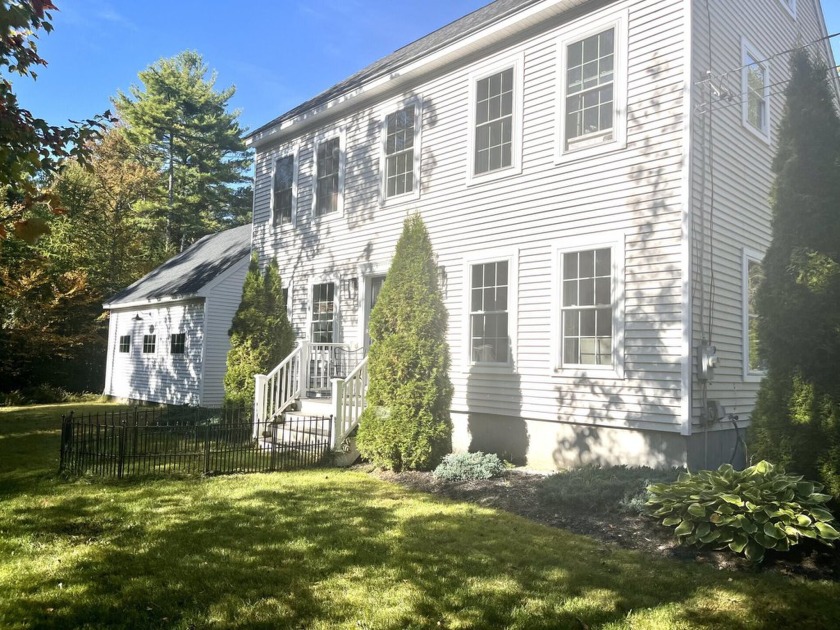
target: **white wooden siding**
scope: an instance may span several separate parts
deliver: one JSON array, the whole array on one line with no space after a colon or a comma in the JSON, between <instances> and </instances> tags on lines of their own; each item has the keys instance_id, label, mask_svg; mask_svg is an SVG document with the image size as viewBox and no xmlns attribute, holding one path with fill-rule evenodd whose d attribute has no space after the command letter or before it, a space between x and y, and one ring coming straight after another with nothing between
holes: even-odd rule
<instances>
[{"instance_id":1,"label":"white wooden siding","mask_svg":"<svg viewBox=\"0 0 840 630\"><path fill-rule=\"evenodd\" d=\"M104 393L111 396L163 403L196 405L200 403L200 385L202 350L204 339L204 316L203 300L129 309L111 310L108 355L111 368L107 377ZM186 333L185 353L181 355L171 355L170 350L170 334ZM143 335L150 334L151 325L156 336L156 348L153 354L143 354ZM130 353L119 353L119 337L123 335L132 335ZM133 319L138 313L142 320Z\"/></svg>"},{"instance_id":2,"label":"white wooden siding","mask_svg":"<svg viewBox=\"0 0 840 630\"><path fill-rule=\"evenodd\" d=\"M707 399L721 401L728 412L737 413L743 421L751 414L759 384L743 377L743 317L741 261L744 248L764 254L770 242L771 230L770 192L773 180L771 165L778 143L778 126L784 106L783 90L789 78L789 55L779 53L824 37L815 1L798 2L795 20L781 3L761 0L743 0L736 2L710 0L711 32L704 2L695 2L693 18L695 38L693 56L694 96L696 104L709 103L709 90L699 83L710 69L717 79L715 84L733 94L732 101L713 100L711 122L713 133L709 134L709 116L698 114L693 121L692 225L693 237L693 351L705 335L717 349L720 365L707 389ZM766 58L779 54L767 62L770 78L770 145L742 125L741 46L743 37ZM702 405L702 388L694 378L693 419L698 422ZM702 272L705 277L705 290L701 290L701 220L705 223L706 250ZM807 47L830 67L835 64L826 58L824 43ZM710 228L710 200L713 189L715 202ZM702 171L705 157L705 185Z\"/></svg>"},{"instance_id":3,"label":"white wooden siding","mask_svg":"<svg viewBox=\"0 0 840 630\"><path fill-rule=\"evenodd\" d=\"M299 214L296 228L273 229L270 225L270 168L279 151L300 142L298 211L311 207L313 134L285 137L283 145L259 150L256 157L254 243L262 258L276 255L285 282L294 284L292 317L298 336L304 336L311 278L325 273L357 278L359 263L390 259L407 213L417 211L424 217L439 262L446 270L445 302L450 315L448 331L455 393L452 409L548 420L679 432L681 387L681 227L683 63L683 3L663 0L613 2L603 11L628 10L627 148L556 165L557 40L568 30L564 24L493 54L499 58L524 55L522 173L467 187L470 73L480 64L469 64L426 79L405 93L419 95L424 100L421 193L419 200L382 206L379 200L379 126L385 112L384 103L370 106L334 124L347 130L347 166L344 216L313 221L308 214ZM551 371L552 300L552 241L618 231L625 233L625 378L578 378L556 375ZM488 255L498 248L518 250L518 302L509 306L517 311L515 368L506 373L470 372L463 362L464 258L472 254ZM344 340L362 344L357 318L359 297L338 287Z\"/></svg>"},{"instance_id":4,"label":"white wooden siding","mask_svg":"<svg viewBox=\"0 0 840 630\"><path fill-rule=\"evenodd\" d=\"M206 334L203 362L201 406L212 407L221 405L224 399L224 379L227 355L230 346L228 334L235 313L241 301L242 289L250 258L246 256L243 260L236 264L202 288L201 294L205 295L205 328Z\"/></svg>"}]
</instances>

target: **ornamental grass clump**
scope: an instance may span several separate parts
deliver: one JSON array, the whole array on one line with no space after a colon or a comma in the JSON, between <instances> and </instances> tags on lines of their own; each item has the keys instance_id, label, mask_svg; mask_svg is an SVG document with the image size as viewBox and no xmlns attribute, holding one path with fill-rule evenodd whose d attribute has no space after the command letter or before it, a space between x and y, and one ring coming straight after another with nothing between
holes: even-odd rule
<instances>
[{"instance_id":1,"label":"ornamental grass clump","mask_svg":"<svg viewBox=\"0 0 840 630\"><path fill-rule=\"evenodd\" d=\"M738 472L727 463L715 471L681 474L676 482L648 485L649 498L645 505L652 516L663 519L661 524L673 527L682 544L711 546L718 549L728 548L737 553L742 553L752 562L760 562L768 549L786 551L805 538L817 540L830 546L840 535L835 527L834 517L824 504L832 497L821 493L822 485L785 472L781 467L764 461Z\"/></svg>"},{"instance_id":2,"label":"ornamental grass clump","mask_svg":"<svg viewBox=\"0 0 840 630\"><path fill-rule=\"evenodd\" d=\"M505 470L505 465L496 454L486 454L482 452L460 453L446 455L433 472L434 477L448 481L484 480L501 476Z\"/></svg>"}]
</instances>

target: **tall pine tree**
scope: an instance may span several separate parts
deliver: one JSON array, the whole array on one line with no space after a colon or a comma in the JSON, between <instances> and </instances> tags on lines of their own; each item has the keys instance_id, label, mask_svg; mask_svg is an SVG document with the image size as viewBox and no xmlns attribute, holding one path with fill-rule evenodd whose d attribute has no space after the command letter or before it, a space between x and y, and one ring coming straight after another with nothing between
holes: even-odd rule
<instances>
[{"instance_id":1,"label":"tall pine tree","mask_svg":"<svg viewBox=\"0 0 840 630\"><path fill-rule=\"evenodd\" d=\"M242 190L248 191L246 171L250 163L242 140L237 111L228 111L229 102L235 92L235 86L217 92L215 86L217 75L210 72L201 55L193 51L185 51L172 58L160 60L139 74L143 87L132 85L128 94L119 91L114 100L128 140L160 174L166 226L166 245L169 252L178 251L201 236L234 225L243 219L237 209L241 204Z\"/></svg>"},{"instance_id":2,"label":"tall pine tree","mask_svg":"<svg viewBox=\"0 0 840 630\"><path fill-rule=\"evenodd\" d=\"M803 475L820 478L835 496L840 498L840 124L825 65L812 61L805 52L795 52L791 59L791 79L786 90L786 106L779 132L779 148L773 165L776 175L772 198L773 218L772 240L764 260L764 277L757 294L759 347L769 369L762 383L752 421L751 438L753 448L759 458L776 460Z\"/></svg>"},{"instance_id":3,"label":"tall pine tree","mask_svg":"<svg viewBox=\"0 0 840 630\"><path fill-rule=\"evenodd\" d=\"M370 334L368 406L362 416L358 432L357 444L361 454L378 465L394 469L432 469L451 449L452 426L449 412L453 389L448 376L449 352L446 340L447 314L438 283L437 267L428 233L419 214L407 218L386 279L371 316Z\"/></svg>"}]
</instances>

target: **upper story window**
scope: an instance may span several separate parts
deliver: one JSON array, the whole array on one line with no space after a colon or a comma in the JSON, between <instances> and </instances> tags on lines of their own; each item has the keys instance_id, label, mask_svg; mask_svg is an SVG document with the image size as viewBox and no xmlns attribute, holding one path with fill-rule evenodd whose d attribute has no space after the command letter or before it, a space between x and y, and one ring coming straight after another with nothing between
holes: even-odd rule
<instances>
[{"instance_id":1,"label":"upper story window","mask_svg":"<svg viewBox=\"0 0 840 630\"><path fill-rule=\"evenodd\" d=\"M170 354L184 354L185 350L186 338L186 333L178 333L170 335Z\"/></svg>"},{"instance_id":2,"label":"upper story window","mask_svg":"<svg viewBox=\"0 0 840 630\"><path fill-rule=\"evenodd\" d=\"M272 195L272 220L275 227L287 224L291 224L294 211L296 178L295 169L295 155L286 155L277 159L274 165Z\"/></svg>"},{"instance_id":3,"label":"upper story window","mask_svg":"<svg viewBox=\"0 0 840 630\"><path fill-rule=\"evenodd\" d=\"M131 335L123 335L119 337L119 353L129 353L131 344Z\"/></svg>"},{"instance_id":4,"label":"upper story window","mask_svg":"<svg viewBox=\"0 0 840 630\"><path fill-rule=\"evenodd\" d=\"M623 368L623 276L624 238L622 233L597 236L593 238L568 239L556 246L555 255L558 293L555 324L558 328L555 366L563 370L570 369L590 375L612 372L616 376L621 376Z\"/></svg>"},{"instance_id":5,"label":"upper story window","mask_svg":"<svg viewBox=\"0 0 840 630\"><path fill-rule=\"evenodd\" d=\"M343 171L344 156L342 150L342 137L338 135L321 141L316 144L315 161L314 217L318 217L335 212L340 212L342 203Z\"/></svg>"},{"instance_id":6,"label":"upper story window","mask_svg":"<svg viewBox=\"0 0 840 630\"><path fill-rule=\"evenodd\" d=\"M142 352L145 354L154 354L156 347L156 335L152 334L147 334L143 336L143 341Z\"/></svg>"},{"instance_id":7,"label":"upper story window","mask_svg":"<svg viewBox=\"0 0 840 630\"><path fill-rule=\"evenodd\" d=\"M384 128L384 162L385 198L388 199L413 193L417 186L417 175L415 165L415 149L418 125L418 105L410 104L386 116Z\"/></svg>"},{"instance_id":8,"label":"upper story window","mask_svg":"<svg viewBox=\"0 0 840 630\"><path fill-rule=\"evenodd\" d=\"M769 109L769 68L767 63L747 41L742 40L742 117L744 126L762 139L768 142L770 138Z\"/></svg>"},{"instance_id":9,"label":"upper story window","mask_svg":"<svg viewBox=\"0 0 840 630\"><path fill-rule=\"evenodd\" d=\"M480 174L512 166L513 103L513 67L476 81L476 111L474 173Z\"/></svg>"},{"instance_id":10,"label":"upper story window","mask_svg":"<svg viewBox=\"0 0 840 630\"><path fill-rule=\"evenodd\" d=\"M605 147L619 148L624 146L626 139L626 83L625 79L626 55L626 11L608 19L590 20L581 25L571 24L569 34L560 40L559 47L561 93L558 99L560 134L559 159L582 157L602 151Z\"/></svg>"},{"instance_id":11,"label":"upper story window","mask_svg":"<svg viewBox=\"0 0 840 630\"><path fill-rule=\"evenodd\" d=\"M743 338L744 376L746 380L759 380L766 372L766 362L759 356L758 333L758 315L756 305L756 298L758 289L764 277L760 254L746 249L743 254L742 279L743 285Z\"/></svg>"},{"instance_id":12,"label":"upper story window","mask_svg":"<svg viewBox=\"0 0 840 630\"><path fill-rule=\"evenodd\" d=\"M471 160L470 181L477 181L497 175L506 175L520 171L522 90L523 55L519 55L488 67L472 75L471 91Z\"/></svg>"}]
</instances>

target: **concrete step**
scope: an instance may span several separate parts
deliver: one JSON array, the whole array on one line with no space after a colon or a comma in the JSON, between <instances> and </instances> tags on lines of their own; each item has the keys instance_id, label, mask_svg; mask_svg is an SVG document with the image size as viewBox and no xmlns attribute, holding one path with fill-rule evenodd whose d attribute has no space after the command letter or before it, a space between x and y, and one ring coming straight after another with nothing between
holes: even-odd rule
<instances>
[{"instance_id":1,"label":"concrete step","mask_svg":"<svg viewBox=\"0 0 840 630\"><path fill-rule=\"evenodd\" d=\"M299 409L294 413L300 413L309 416L317 416L330 417L334 411L331 398L301 398L299 402Z\"/></svg>"}]
</instances>

